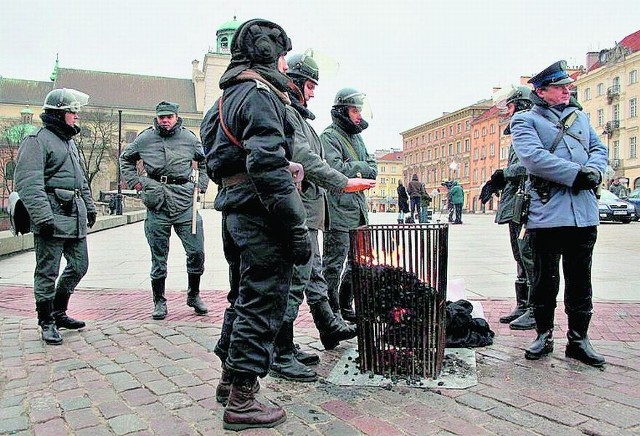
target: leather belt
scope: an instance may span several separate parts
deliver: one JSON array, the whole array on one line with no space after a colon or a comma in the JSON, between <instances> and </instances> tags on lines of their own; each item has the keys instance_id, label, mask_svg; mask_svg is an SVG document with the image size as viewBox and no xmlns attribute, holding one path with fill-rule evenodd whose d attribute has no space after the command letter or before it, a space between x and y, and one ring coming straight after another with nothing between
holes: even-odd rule
<instances>
[{"instance_id":1,"label":"leather belt","mask_svg":"<svg viewBox=\"0 0 640 436\"><path fill-rule=\"evenodd\" d=\"M249 180L247 173L239 173L232 176L226 177L222 177L221 181L223 187L228 187L232 186L237 185L246 181Z\"/></svg>"},{"instance_id":2,"label":"leather belt","mask_svg":"<svg viewBox=\"0 0 640 436\"><path fill-rule=\"evenodd\" d=\"M78 189L59 188L49 187L48 186L44 188L44 189L46 193L55 193L56 188L57 189L61 189L67 191L73 191L75 197L81 198L81 191Z\"/></svg>"},{"instance_id":3,"label":"leather belt","mask_svg":"<svg viewBox=\"0 0 640 436\"><path fill-rule=\"evenodd\" d=\"M150 178L164 184L174 184L181 185L186 183L189 182L189 178L176 178L163 175L157 176L159 175L149 175Z\"/></svg>"}]
</instances>

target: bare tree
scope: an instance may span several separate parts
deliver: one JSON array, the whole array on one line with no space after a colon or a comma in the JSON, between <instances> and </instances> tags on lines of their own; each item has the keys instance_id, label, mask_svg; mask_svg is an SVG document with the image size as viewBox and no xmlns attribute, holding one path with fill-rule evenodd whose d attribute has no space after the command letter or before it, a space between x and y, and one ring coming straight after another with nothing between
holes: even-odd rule
<instances>
[{"instance_id":1,"label":"bare tree","mask_svg":"<svg viewBox=\"0 0 640 436\"><path fill-rule=\"evenodd\" d=\"M73 139L77 145L85 174L90 186L96 176L101 170L105 170L102 165L113 161L117 147L118 137L118 127L117 118L110 113L99 111L83 111L79 124L82 132Z\"/></svg>"},{"instance_id":2,"label":"bare tree","mask_svg":"<svg viewBox=\"0 0 640 436\"><path fill-rule=\"evenodd\" d=\"M8 120L0 123L0 197L2 207L6 207L6 200L13 189L14 174L18 149L22 139L36 129L34 125L21 123L20 120Z\"/></svg>"}]
</instances>

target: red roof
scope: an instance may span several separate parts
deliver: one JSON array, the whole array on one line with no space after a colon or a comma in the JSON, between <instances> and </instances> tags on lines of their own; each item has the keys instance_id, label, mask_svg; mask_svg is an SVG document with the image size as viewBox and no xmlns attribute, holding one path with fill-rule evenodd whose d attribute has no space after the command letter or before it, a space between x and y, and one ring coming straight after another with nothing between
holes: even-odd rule
<instances>
[{"instance_id":1,"label":"red roof","mask_svg":"<svg viewBox=\"0 0 640 436\"><path fill-rule=\"evenodd\" d=\"M378 159L377 158L378 162L383 161L401 161L403 157L403 153L401 152L393 152L384 155Z\"/></svg>"}]
</instances>

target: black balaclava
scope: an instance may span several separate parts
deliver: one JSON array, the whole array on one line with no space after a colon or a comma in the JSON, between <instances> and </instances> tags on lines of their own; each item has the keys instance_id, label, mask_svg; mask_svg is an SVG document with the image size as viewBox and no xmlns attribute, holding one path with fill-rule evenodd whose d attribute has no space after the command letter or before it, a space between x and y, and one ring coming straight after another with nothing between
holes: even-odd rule
<instances>
[{"instance_id":1,"label":"black balaclava","mask_svg":"<svg viewBox=\"0 0 640 436\"><path fill-rule=\"evenodd\" d=\"M348 106L334 106L331 110L331 116L334 123L335 123L345 131L349 134L358 134L368 127L368 123L363 119L361 120L360 124L353 123L349 117L348 112Z\"/></svg>"},{"instance_id":2,"label":"black balaclava","mask_svg":"<svg viewBox=\"0 0 640 436\"><path fill-rule=\"evenodd\" d=\"M51 131L63 140L67 141L77 134L81 131L79 127L68 125L65 121L65 117L66 111L53 109L45 109L43 113L39 116L46 128Z\"/></svg>"},{"instance_id":3,"label":"black balaclava","mask_svg":"<svg viewBox=\"0 0 640 436\"><path fill-rule=\"evenodd\" d=\"M283 28L276 24L267 20L259 19L253 19L242 24L236 31L233 37L231 48L232 60L220 80L220 88L224 89L234 83L234 79L242 72L248 69L255 71L276 88L283 92L287 92L287 84L290 80L286 75L278 71L277 64L279 57L291 50L291 42Z\"/></svg>"},{"instance_id":4,"label":"black balaclava","mask_svg":"<svg viewBox=\"0 0 640 436\"><path fill-rule=\"evenodd\" d=\"M291 102L291 106L298 111L303 118L313 120L317 117L308 109L306 101L304 97L304 84L308 79L295 76L289 76L291 80L288 85L287 91L290 97Z\"/></svg>"}]
</instances>

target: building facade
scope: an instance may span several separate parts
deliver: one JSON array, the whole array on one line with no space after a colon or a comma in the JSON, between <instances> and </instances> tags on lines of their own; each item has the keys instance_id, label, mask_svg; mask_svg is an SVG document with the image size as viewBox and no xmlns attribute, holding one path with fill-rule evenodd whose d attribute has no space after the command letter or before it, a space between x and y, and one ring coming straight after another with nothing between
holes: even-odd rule
<instances>
[{"instance_id":1,"label":"building facade","mask_svg":"<svg viewBox=\"0 0 640 436\"><path fill-rule=\"evenodd\" d=\"M396 151L377 156L378 173L375 187L367 192L367 196L371 211L382 212L397 212L397 194L398 180L403 179L403 155L401 151ZM402 181L404 182L406 187L406 181Z\"/></svg>"},{"instance_id":2,"label":"building facade","mask_svg":"<svg viewBox=\"0 0 640 436\"><path fill-rule=\"evenodd\" d=\"M640 188L640 161L638 157L638 141L640 137L638 110L640 98L640 85L637 80L640 73L640 30L625 37L612 48L595 52L587 53L585 73L580 75L576 81L577 95L585 113L589 116L591 124L609 149L609 167L606 175L607 183L616 178L622 178L630 189Z\"/></svg>"}]
</instances>

